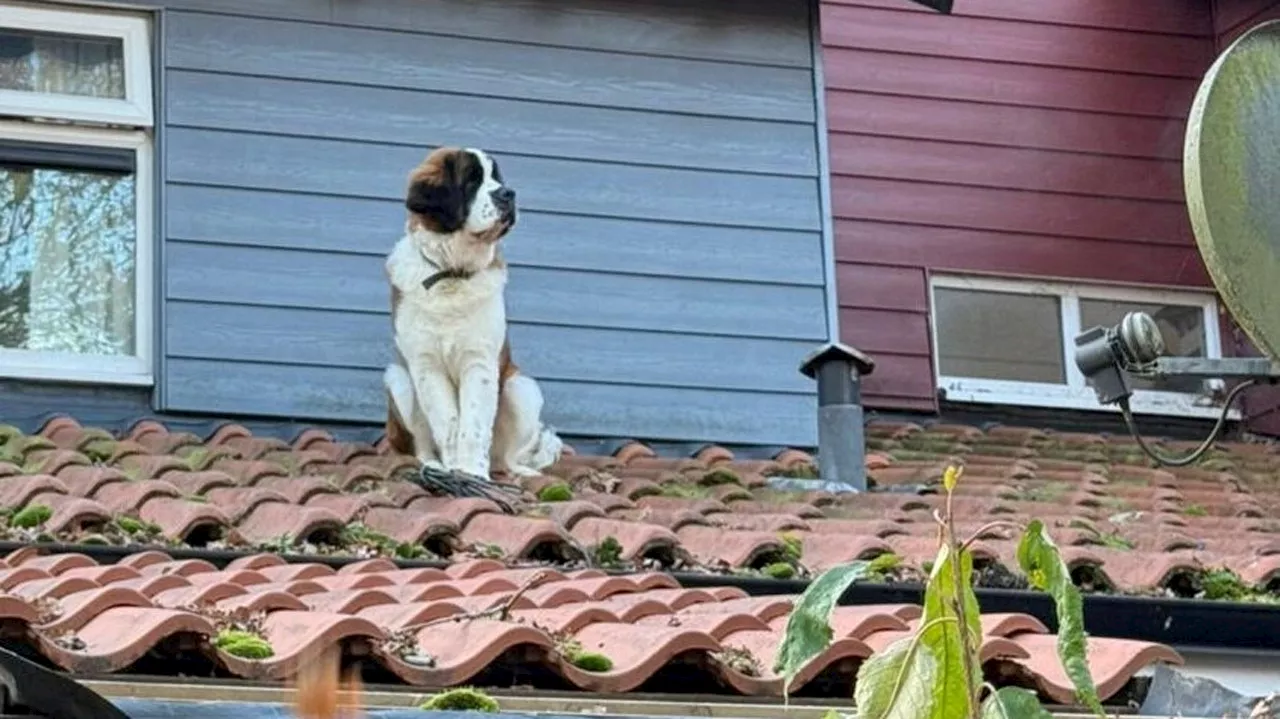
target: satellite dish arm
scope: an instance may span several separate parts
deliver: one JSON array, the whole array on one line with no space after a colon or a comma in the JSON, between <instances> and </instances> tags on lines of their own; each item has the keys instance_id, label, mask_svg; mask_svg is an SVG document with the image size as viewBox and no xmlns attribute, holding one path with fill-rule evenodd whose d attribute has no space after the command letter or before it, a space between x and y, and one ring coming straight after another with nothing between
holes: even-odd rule
<instances>
[{"instance_id":1,"label":"satellite dish arm","mask_svg":"<svg viewBox=\"0 0 1280 719\"><path fill-rule=\"evenodd\" d=\"M1164 356L1164 345L1155 320L1144 312L1128 313L1119 324L1109 328L1093 327L1075 336L1075 362L1102 404L1117 404L1132 436L1143 451L1158 463L1167 466L1187 466L1198 460L1220 436L1233 402L1245 389L1258 383L1275 384L1280 381L1280 363L1263 358L1177 358ZM1130 400L1133 392L1128 379L1130 375L1151 378L1186 377L1204 379L1233 379L1244 380L1228 393L1216 424L1201 445L1187 455L1175 458L1163 455L1147 444L1138 431L1131 411Z\"/></svg>"}]
</instances>

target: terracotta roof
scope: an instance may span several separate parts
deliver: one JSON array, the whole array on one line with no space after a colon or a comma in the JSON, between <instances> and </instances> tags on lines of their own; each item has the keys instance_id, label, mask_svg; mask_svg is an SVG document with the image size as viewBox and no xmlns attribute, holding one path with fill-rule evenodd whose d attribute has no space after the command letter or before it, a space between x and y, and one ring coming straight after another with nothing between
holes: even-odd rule
<instances>
[{"instance_id":1,"label":"terracotta roof","mask_svg":"<svg viewBox=\"0 0 1280 719\"><path fill-rule=\"evenodd\" d=\"M559 483L573 493L570 501L536 503L524 516L503 515L489 500L432 497L396 473L414 468L413 460L387 453L385 446L338 441L325 431L307 429L291 442L252 435L241 425L225 424L208 437L170 431L156 421L141 421L120 438L59 416L31 437L0 426L0 506L11 512L7 539L127 544L183 544L281 550L300 541L304 553L433 554L449 562L482 556L510 561L567 559L613 538L616 551L601 560L611 567L729 571L767 570L772 576L820 571L836 564L892 552L904 561L897 578L907 578L936 554L933 512L939 496L888 492L853 495L770 487L766 474L812 475L811 456L789 449L770 460L738 460L724 447L705 447L693 458L665 458L634 442L610 457L570 456L525 486L533 493ZM1152 469L1128 438L936 424L930 427L876 422L868 426L870 475L881 486L935 482L948 462L963 461L967 469L956 498L961 532L975 531L992 519L1039 517L1047 522L1085 589L1194 595L1205 570L1226 567L1253 584L1280 582L1280 488L1280 456L1272 444L1223 443L1194 469ZM988 531L976 545L987 586L1018 586L1013 540ZM1185 449L1185 444L1164 443L1166 449Z\"/></svg>"},{"instance_id":2,"label":"terracotta roof","mask_svg":"<svg viewBox=\"0 0 1280 719\"><path fill-rule=\"evenodd\" d=\"M790 596L750 597L737 588L681 589L669 575L655 572L611 577L598 570L508 569L495 560L472 560L441 569L400 569L382 557L336 569L317 563L287 564L276 555L260 554L237 560L221 571L203 560L174 560L159 551L142 551L106 567L79 553L42 556L26 548L8 556L0 573L0 617L8 637L19 637L59 668L82 673L138 672L271 679L292 678L302 663L337 645L348 659L363 658L367 676L419 686L517 684L607 692L645 690L780 695L782 683L770 670L791 605ZM796 693L847 696L860 662L912 629L922 610L914 604L838 607L832 618L836 641L797 676ZM1035 618L1021 614L984 614L983 657L994 682L1028 687L1059 703L1072 702L1072 689L1055 655L1055 638ZM1091 668L1103 699L1113 697L1139 670L1156 661L1182 662L1173 649L1153 643L1090 637ZM233 628L265 636L274 655L252 662L215 647L208 639ZM583 652L605 655L613 664L609 671L586 671L565 658ZM484 610L509 606L506 616Z\"/></svg>"}]
</instances>

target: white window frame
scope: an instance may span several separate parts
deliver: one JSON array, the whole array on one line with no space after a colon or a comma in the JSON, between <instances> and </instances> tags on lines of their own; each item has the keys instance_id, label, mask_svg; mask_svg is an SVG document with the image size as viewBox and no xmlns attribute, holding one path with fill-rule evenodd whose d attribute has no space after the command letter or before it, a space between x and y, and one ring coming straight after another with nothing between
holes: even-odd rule
<instances>
[{"instance_id":1,"label":"white window frame","mask_svg":"<svg viewBox=\"0 0 1280 719\"><path fill-rule=\"evenodd\" d=\"M1217 296L1207 292L1082 284L1047 280L1013 279L976 275L931 274L929 296L931 315L930 327L935 355L935 374L939 389L943 390L948 401L997 404L1046 408L1092 410L1118 412L1116 405L1102 406L1074 362L1074 338L1081 331L1080 300L1099 300L1164 305L1198 306L1202 309L1207 358L1223 357ZM958 377L942 375L937 327L936 288L1055 297L1059 302L1066 384ZM1222 412L1221 403L1210 400L1209 395L1136 389L1131 399L1132 412L1142 414L1216 419ZM1222 380L1210 380L1208 386L1215 391L1221 391ZM1233 407L1229 414L1230 419L1240 419L1240 411Z\"/></svg>"},{"instance_id":2,"label":"white window frame","mask_svg":"<svg viewBox=\"0 0 1280 719\"><path fill-rule=\"evenodd\" d=\"M153 120L151 45L150 26L146 18L97 10L81 9L54 9L0 1L0 27L24 30L36 33L62 33L122 40L126 98L122 99L60 95L4 89L0 89L0 115L114 125L151 127Z\"/></svg>"},{"instance_id":3,"label":"white window frame","mask_svg":"<svg viewBox=\"0 0 1280 719\"><path fill-rule=\"evenodd\" d=\"M129 150L134 153L135 214L135 290L134 353L130 356L108 356L0 348L0 378L42 380L119 385L150 386L154 383L155 279L155 172L149 18L87 8L81 10L36 8L0 0L0 26L42 32L58 32L123 39L127 99L65 97L19 91L0 91L0 115L21 115L17 119L0 116L0 140Z\"/></svg>"}]
</instances>

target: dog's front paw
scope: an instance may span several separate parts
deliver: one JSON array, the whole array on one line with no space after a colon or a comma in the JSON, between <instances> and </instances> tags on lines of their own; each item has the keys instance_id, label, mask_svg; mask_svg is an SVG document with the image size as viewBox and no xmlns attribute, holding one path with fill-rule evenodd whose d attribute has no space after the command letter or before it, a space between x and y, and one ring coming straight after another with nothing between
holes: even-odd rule
<instances>
[{"instance_id":1,"label":"dog's front paw","mask_svg":"<svg viewBox=\"0 0 1280 719\"><path fill-rule=\"evenodd\" d=\"M485 480L489 480L491 477L490 467L488 463L469 463L463 464L459 463L450 467L450 470L454 472Z\"/></svg>"},{"instance_id":2,"label":"dog's front paw","mask_svg":"<svg viewBox=\"0 0 1280 719\"><path fill-rule=\"evenodd\" d=\"M417 458L421 466L428 470L444 473L448 471L444 463L434 456L421 455Z\"/></svg>"}]
</instances>

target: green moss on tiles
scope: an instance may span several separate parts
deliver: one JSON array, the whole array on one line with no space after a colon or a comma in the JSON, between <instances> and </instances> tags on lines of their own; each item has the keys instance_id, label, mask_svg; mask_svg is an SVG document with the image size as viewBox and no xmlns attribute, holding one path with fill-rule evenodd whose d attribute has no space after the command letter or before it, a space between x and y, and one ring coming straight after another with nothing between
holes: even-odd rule
<instances>
[{"instance_id":1,"label":"green moss on tiles","mask_svg":"<svg viewBox=\"0 0 1280 719\"><path fill-rule=\"evenodd\" d=\"M603 654L588 652L583 652L572 659L571 662L574 666L582 670L590 672L606 672L611 670L614 666L612 660Z\"/></svg>"},{"instance_id":2,"label":"green moss on tiles","mask_svg":"<svg viewBox=\"0 0 1280 719\"><path fill-rule=\"evenodd\" d=\"M763 575L773 579L783 580L792 579L796 576L797 572L795 566L787 562L775 562L765 566L760 570Z\"/></svg>"},{"instance_id":3,"label":"green moss on tiles","mask_svg":"<svg viewBox=\"0 0 1280 719\"><path fill-rule=\"evenodd\" d=\"M479 543L474 546L473 550L476 555L482 558L500 560L504 558L506 553L501 546L490 543Z\"/></svg>"},{"instance_id":4,"label":"green moss on tiles","mask_svg":"<svg viewBox=\"0 0 1280 719\"><path fill-rule=\"evenodd\" d=\"M799 563L803 555L803 540L800 536L790 532L784 532L779 535L779 538L782 543L784 561L791 563Z\"/></svg>"},{"instance_id":5,"label":"green moss on tiles","mask_svg":"<svg viewBox=\"0 0 1280 719\"><path fill-rule=\"evenodd\" d=\"M880 555L871 560L868 564L867 569L868 576L876 581L888 581L893 578L893 573L901 566L901 560L896 554L889 552Z\"/></svg>"},{"instance_id":6,"label":"green moss on tiles","mask_svg":"<svg viewBox=\"0 0 1280 719\"><path fill-rule=\"evenodd\" d=\"M471 711L487 713L496 713L500 711L499 703L483 691L468 687L463 687L438 693L430 697L420 705L421 709L429 711Z\"/></svg>"},{"instance_id":7,"label":"green moss on tiles","mask_svg":"<svg viewBox=\"0 0 1280 719\"><path fill-rule=\"evenodd\" d=\"M880 452L894 452L903 446L900 441L881 437L868 436L865 441L865 445L868 450L872 450Z\"/></svg>"},{"instance_id":8,"label":"green moss on tiles","mask_svg":"<svg viewBox=\"0 0 1280 719\"><path fill-rule=\"evenodd\" d=\"M52 517L53 511L48 505L38 504L26 506L9 517L8 523L11 528L20 529L33 529L43 525Z\"/></svg>"},{"instance_id":9,"label":"green moss on tiles","mask_svg":"<svg viewBox=\"0 0 1280 719\"><path fill-rule=\"evenodd\" d=\"M719 467L706 472L698 482L704 486L714 486L727 484L742 485L741 477L735 472L727 468Z\"/></svg>"},{"instance_id":10,"label":"green moss on tiles","mask_svg":"<svg viewBox=\"0 0 1280 719\"><path fill-rule=\"evenodd\" d=\"M594 565L605 568L621 566L623 548L619 541L613 536L606 536L596 545L587 549L591 561Z\"/></svg>"},{"instance_id":11,"label":"green moss on tiles","mask_svg":"<svg viewBox=\"0 0 1280 719\"><path fill-rule=\"evenodd\" d=\"M608 672L615 666L610 658L600 653L586 651L579 641L568 635L556 635L555 650L567 661L574 666L582 670L592 672Z\"/></svg>"},{"instance_id":12,"label":"green moss on tiles","mask_svg":"<svg viewBox=\"0 0 1280 719\"><path fill-rule=\"evenodd\" d=\"M213 645L230 655L243 659L258 660L269 658L274 655L274 650L268 641L261 635L250 631L231 629L225 629L217 633L213 640Z\"/></svg>"},{"instance_id":13,"label":"green moss on tiles","mask_svg":"<svg viewBox=\"0 0 1280 719\"><path fill-rule=\"evenodd\" d=\"M1224 568L1216 568L1203 571L1197 579L1199 587L1196 597L1209 600L1275 604L1280 603L1280 598L1264 589L1250 585L1234 572Z\"/></svg>"},{"instance_id":14,"label":"green moss on tiles","mask_svg":"<svg viewBox=\"0 0 1280 719\"><path fill-rule=\"evenodd\" d=\"M1077 518L1068 522L1068 526L1083 531L1089 542L1096 545L1121 550L1131 550L1135 548L1134 543L1122 535L1116 532L1104 532L1088 521Z\"/></svg>"},{"instance_id":15,"label":"green moss on tiles","mask_svg":"<svg viewBox=\"0 0 1280 719\"><path fill-rule=\"evenodd\" d=\"M223 455L219 454L205 447L192 447L183 452L180 449L180 458L190 471L202 471L207 470L212 463Z\"/></svg>"},{"instance_id":16,"label":"green moss on tiles","mask_svg":"<svg viewBox=\"0 0 1280 719\"><path fill-rule=\"evenodd\" d=\"M973 453L995 457L1014 458L1026 457L1034 454L1029 448L1019 445L991 444L982 443L973 445Z\"/></svg>"},{"instance_id":17,"label":"green moss on tiles","mask_svg":"<svg viewBox=\"0 0 1280 719\"><path fill-rule=\"evenodd\" d=\"M416 559L434 556L430 551L418 544L400 542L357 521L343 528L337 539L337 546L332 549L356 555L375 554L375 555L408 559Z\"/></svg>"},{"instance_id":18,"label":"green moss on tiles","mask_svg":"<svg viewBox=\"0 0 1280 719\"><path fill-rule=\"evenodd\" d=\"M82 454L92 462L98 464L104 464L110 461L116 450L117 446L117 442L108 438L97 438L83 445L80 450Z\"/></svg>"},{"instance_id":19,"label":"green moss on tiles","mask_svg":"<svg viewBox=\"0 0 1280 719\"><path fill-rule=\"evenodd\" d=\"M1203 517L1208 515L1207 509L1202 505L1192 503L1183 508L1182 513L1187 516Z\"/></svg>"},{"instance_id":20,"label":"green moss on tiles","mask_svg":"<svg viewBox=\"0 0 1280 719\"><path fill-rule=\"evenodd\" d=\"M700 485L681 482L670 482L660 486L659 491L660 496L683 499L703 499L708 498L711 494L710 487Z\"/></svg>"},{"instance_id":21,"label":"green moss on tiles","mask_svg":"<svg viewBox=\"0 0 1280 719\"><path fill-rule=\"evenodd\" d=\"M557 482L543 487L537 493L537 499L542 502L563 502L573 500L573 494L572 490L567 483Z\"/></svg>"},{"instance_id":22,"label":"green moss on tiles","mask_svg":"<svg viewBox=\"0 0 1280 719\"><path fill-rule=\"evenodd\" d=\"M108 526L108 530L113 529L124 535L121 539L126 542L153 542L159 540L163 534L163 530L159 525L132 517L122 516L114 519Z\"/></svg>"}]
</instances>

